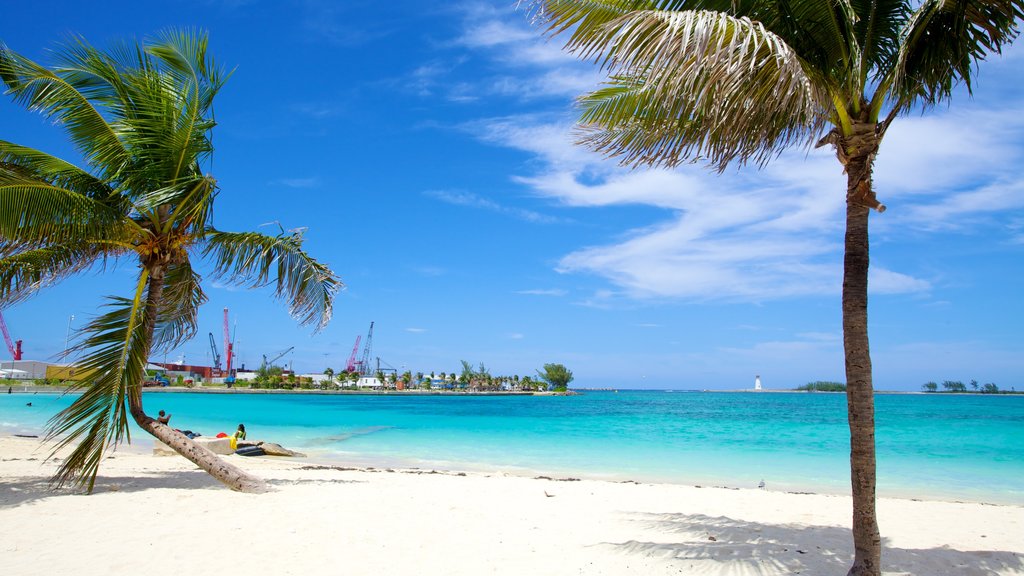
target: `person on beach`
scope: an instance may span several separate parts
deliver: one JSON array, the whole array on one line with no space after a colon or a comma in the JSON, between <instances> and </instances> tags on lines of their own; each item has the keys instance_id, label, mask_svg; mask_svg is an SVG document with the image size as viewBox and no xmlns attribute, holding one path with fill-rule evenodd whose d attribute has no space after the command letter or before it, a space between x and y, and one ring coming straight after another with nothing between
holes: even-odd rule
<instances>
[{"instance_id":1,"label":"person on beach","mask_svg":"<svg viewBox=\"0 0 1024 576\"><path fill-rule=\"evenodd\" d=\"M170 414L166 414L164 410L159 410L157 421L162 424L168 424L170 419L172 415Z\"/></svg>"},{"instance_id":2,"label":"person on beach","mask_svg":"<svg viewBox=\"0 0 1024 576\"><path fill-rule=\"evenodd\" d=\"M246 433L244 424L240 423L237 430L233 435L233 437L236 441L241 440L246 440Z\"/></svg>"}]
</instances>

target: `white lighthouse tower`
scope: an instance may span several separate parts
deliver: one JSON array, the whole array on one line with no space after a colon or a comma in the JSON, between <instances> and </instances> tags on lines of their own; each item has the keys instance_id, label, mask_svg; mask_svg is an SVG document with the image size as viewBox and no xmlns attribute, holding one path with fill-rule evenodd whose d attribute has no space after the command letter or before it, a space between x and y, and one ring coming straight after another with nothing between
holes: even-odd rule
<instances>
[{"instance_id":1,"label":"white lighthouse tower","mask_svg":"<svg viewBox=\"0 0 1024 576\"><path fill-rule=\"evenodd\" d=\"M757 375L755 377L755 391L761 391L762 387L760 377L761 376Z\"/></svg>"}]
</instances>

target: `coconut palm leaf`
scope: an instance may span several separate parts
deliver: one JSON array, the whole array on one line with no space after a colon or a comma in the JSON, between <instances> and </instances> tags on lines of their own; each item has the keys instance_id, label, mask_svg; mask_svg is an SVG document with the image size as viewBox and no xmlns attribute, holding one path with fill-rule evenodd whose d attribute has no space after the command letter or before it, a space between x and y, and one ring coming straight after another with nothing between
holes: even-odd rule
<instances>
[{"instance_id":1,"label":"coconut palm leaf","mask_svg":"<svg viewBox=\"0 0 1024 576\"><path fill-rule=\"evenodd\" d=\"M48 246L32 250L23 251L0 259L0 302L7 306L23 301L42 289L90 269L97 265L103 265L109 257L122 255L127 252L124 248L74 242L68 244Z\"/></svg>"},{"instance_id":2,"label":"coconut palm leaf","mask_svg":"<svg viewBox=\"0 0 1024 576\"><path fill-rule=\"evenodd\" d=\"M109 201L113 191L108 184L76 166L58 158L37 150L0 140L0 179L4 178L4 170L10 172L10 178L16 174L23 179L32 179L46 181L58 187L74 191L97 200Z\"/></svg>"},{"instance_id":3,"label":"coconut palm leaf","mask_svg":"<svg viewBox=\"0 0 1024 576\"><path fill-rule=\"evenodd\" d=\"M150 346L146 324L145 303L147 272L142 270L134 298L109 297L108 311L91 321L82 331L85 336L72 350L81 356L75 368L90 376L79 384L84 392L69 406L49 420L46 440L55 442L51 457L65 447L77 443L76 447L62 462L52 481L58 486L71 482L92 490L100 462L107 447L130 439L128 404L129 396L141 394L141 384Z\"/></svg>"},{"instance_id":4,"label":"coconut palm leaf","mask_svg":"<svg viewBox=\"0 0 1024 576\"><path fill-rule=\"evenodd\" d=\"M916 99L929 107L949 97L957 84L963 82L968 90L972 89L972 69L990 53L997 53L1017 37L1019 21L1024 15L1024 0L926 0L911 17L903 31L897 65L894 69L893 98L905 101Z\"/></svg>"},{"instance_id":5,"label":"coconut palm leaf","mask_svg":"<svg viewBox=\"0 0 1024 576\"><path fill-rule=\"evenodd\" d=\"M0 44L0 76L8 87L8 91L18 102L51 118L57 119L68 133L73 143L91 164L103 167L108 176L113 176L130 163L130 157L114 127L105 120L100 112L86 96L90 89L91 84L80 82L81 92L75 86L76 77L65 78L59 73L40 66Z\"/></svg>"},{"instance_id":6,"label":"coconut palm leaf","mask_svg":"<svg viewBox=\"0 0 1024 576\"><path fill-rule=\"evenodd\" d=\"M165 275L161 302L154 331L151 354L158 354L172 349L194 337L198 329L198 308L209 300L201 286L202 277L192 269L191 265L188 261L171 265Z\"/></svg>"},{"instance_id":7,"label":"coconut palm leaf","mask_svg":"<svg viewBox=\"0 0 1024 576\"><path fill-rule=\"evenodd\" d=\"M811 145L827 123L826 105L828 98L805 73L802 61L783 40L756 22L715 12L644 12L624 23L612 49L615 68L627 71L611 77L607 87L581 98L583 142L630 165L675 165L687 159L701 158L723 170L731 160L766 162L782 148L798 141Z\"/></svg>"},{"instance_id":8,"label":"coconut palm leaf","mask_svg":"<svg viewBox=\"0 0 1024 576\"><path fill-rule=\"evenodd\" d=\"M105 203L76 192L38 180L28 180L10 171L0 169L0 235L7 246L29 249L55 244L68 244L76 242L99 242L111 245L120 244L127 246L137 234L141 233L139 226Z\"/></svg>"},{"instance_id":9,"label":"coconut palm leaf","mask_svg":"<svg viewBox=\"0 0 1024 576\"><path fill-rule=\"evenodd\" d=\"M238 233L222 232L210 229L207 234L204 255L211 258L215 267L212 277L231 284L253 288L265 286L273 282L276 286L275 295L288 303L289 313L303 325L313 324L318 331L325 327L331 316L333 296L342 284L329 268L311 257L301 249L302 238L300 234L282 234L274 237L252 232Z\"/></svg>"}]
</instances>

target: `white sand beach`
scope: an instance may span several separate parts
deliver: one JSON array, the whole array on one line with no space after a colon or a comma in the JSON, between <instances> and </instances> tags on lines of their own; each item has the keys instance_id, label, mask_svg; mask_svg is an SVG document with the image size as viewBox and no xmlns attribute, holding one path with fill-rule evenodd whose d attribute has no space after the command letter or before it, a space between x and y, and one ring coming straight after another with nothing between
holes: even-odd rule
<instances>
[{"instance_id":1,"label":"white sand beach","mask_svg":"<svg viewBox=\"0 0 1024 576\"><path fill-rule=\"evenodd\" d=\"M119 451L103 463L94 494L86 496L69 489L52 491L46 482L56 463L42 461L48 452L37 440L0 437L0 570L4 575L71 574L82 576L138 572L153 575L232 575L409 574L658 575L667 574L720 575L845 574L851 555L848 497L706 487L541 479L492 474L325 467L303 459L227 457L271 482L275 491L257 496L229 491L183 458ZM883 499L879 500L885 575L1024 575L1024 508L1018 506ZM135 447L151 445L145 438Z\"/></svg>"}]
</instances>

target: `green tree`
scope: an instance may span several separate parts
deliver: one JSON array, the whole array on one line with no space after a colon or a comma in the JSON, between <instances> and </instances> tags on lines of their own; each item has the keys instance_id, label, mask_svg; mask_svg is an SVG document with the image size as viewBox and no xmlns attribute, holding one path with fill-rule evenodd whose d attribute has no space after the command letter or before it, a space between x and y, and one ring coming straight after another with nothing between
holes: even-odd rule
<instances>
[{"instance_id":1,"label":"green tree","mask_svg":"<svg viewBox=\"0 0 1024 576\"><path fill-rule=\"evenodd\" d=\"M70 351L81 369L95 372L71 406L51 418L46 439L57 442L54 451L75 445L54 476L55 484L76 483L91 491L105 450L129 438L129 415L143 429L235 490L264 491L264 483L223 460L144 412L141 387L149 354L167 351L195 336L198 307L207 300L192 259L204 260L210 267L209 277L224 283L250 287L273 284L299 322L322 328L331 316L333 296L340 284L333 272L304 253L300 234L268 235L217 231L212 222L214 200L219 192L215 178L202 172L212 153L213 103L227 76L208 54L206 33L170 30L136 45L122 44L105 53L76 38L55 52L56 63L48 69L0 44L0 76L16 102L47 117L64 130L86 164L84 169L44 152L0 140L0 305L7 306L35 294L40 288L115 261L134 261L139 267L129 296L109 296L101 314L88 323Z\"/></svg>"},{"instance_id":2,"label":"green tree","mask_svg":"<svg viewBox=\"0 0 1024 576\"><path fill-rule=\"evenodd\" d=\"M953 392L957 393L966 392L966 387L963 382L959 381L951 381L947 380L942 383L942 387L949 392Z\"/></svg>"},{"instance_id":3,"label":"green tree","mask_svg":"<svg viewBox=\"0 0 1024 576\"><path fill-rule=\"evenodd\" d=\"M845 250L842 307L849 423L851 432L854 558L849 574L879 575L881 544L875 509L876 482L873 387L867 323L868 239L869 209L883 210L872 187L873 161L890 124L899 115L947 101L961 81L971 90L971 76L978 62L1015 39L1024 0L810 0L802 2L766 0L532 0L535 14L550 35L568 34L567 50L602 64L610 75L606 86L581 98L584 144L629 166L675 166L687 161L703 161L723 172L732 162L766 164L782 150L795 145L832 145L847 177Z\"/></svg>"},{"instance_id":4,"label":"green tree","mask_svg":"<svg viewBox=\"0 0 1024 576\"><path fill-rule=\"evenodd\" d=\"M997 385L993 383L987 383L982 386L981 392L993 394L999 393L999 389Z\"/></svg>"},{"instance_id":5,"label":"green tree","mask_svg":"<svg viewBox=\"0 0 1024 576\"><path fill-rule=\"evenodd\" d=\"M538 377L547 382L550 387L553 391L566 391L569 383L574 379L573 374L562 364L549 363L544 365L543 372L537 371Z\"/></svg>"},{"instance_id":6,"label":"green tree","mask_svg":"<svg viewBox=\"0 0 1024 576\"><path fill-rule=\"evenodd\" d=\"M938 386L937 383L933 382L928 382L922 385L922 389L927 392L936 392Z\"/></svg>"}]
</instances>

